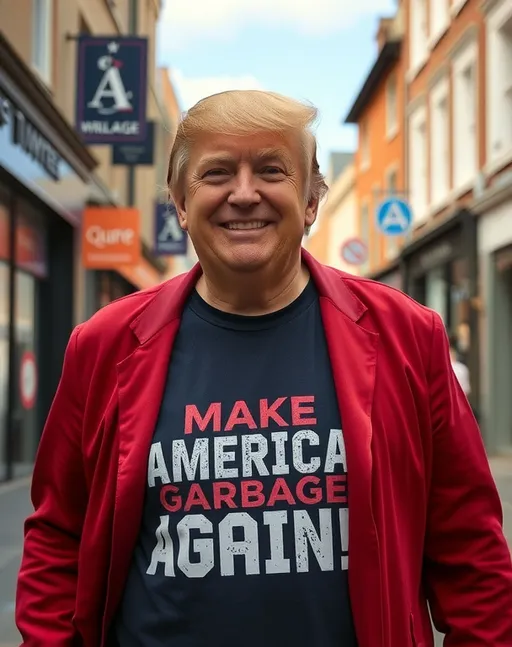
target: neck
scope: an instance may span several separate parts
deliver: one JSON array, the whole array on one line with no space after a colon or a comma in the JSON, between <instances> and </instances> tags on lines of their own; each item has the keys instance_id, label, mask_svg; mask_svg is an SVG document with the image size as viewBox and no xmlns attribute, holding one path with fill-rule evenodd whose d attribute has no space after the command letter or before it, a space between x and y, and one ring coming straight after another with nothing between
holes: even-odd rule
<instances>
[{"instance_id":1,"label":"neck","mask_svg":"<svg viewBox=\"0 0 512 647\"><path fill-rule=\"evenodd\" d=\"M210 305L225 312L250 316L268 314L284 308L296 299L306 286L309 279L309 272L299 257L297 261L287 268L279 282L275 281L276 271L274 267L266 271L243 274L230 272L226 275L221 277L217 275L213 276L210 272L204 271L196 286L199 295Z\"/></svg>"}]
</instances>

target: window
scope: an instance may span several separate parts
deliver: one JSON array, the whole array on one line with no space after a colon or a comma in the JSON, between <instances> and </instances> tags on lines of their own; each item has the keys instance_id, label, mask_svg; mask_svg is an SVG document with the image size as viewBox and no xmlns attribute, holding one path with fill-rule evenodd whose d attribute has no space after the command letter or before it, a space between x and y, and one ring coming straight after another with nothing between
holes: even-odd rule
<instances>
[{"instance_id":1,"label":"window","mask_svg":"<svg viewBox=\"0 0 512 647\"><path fill-rule=\"evenodd\" d=\"M443 79L432 89L430 97L430 194L431 203L438 205L447 197L449 189L449 112L448 104L449 96L448 79Z\"/></svg>"},{"instance_id":2,"label":"window","mask_svg":"<svg viewBox=\"0 0 512 647\"><path fill-rule=\"evenodd\" d=\"M453 183L455 189L463 188L474 180L477 172L477 106L476 75L477 47L475 43L466 48L455 60L453 64L453 153Z\"/></svg>"},{"instance_id":3,"label":"window","mask_svg":"<svg viewBox=\"0 0 512 647\"><path fill-rule=\"evenodd\" d=\"M51 79L52 49L53 0L32 0L33 4L32 21L32 42L33 46L32 55L32 65L46 83L49 83Z\"/></svg>"},{"instance_id":4,"label":"window","mask_svg":"<svg viewBox=\"0 0 512 647\"><path fill-rule=\"evenodd\" d=\"M398 109L397 86L397 79L395 75L392 75L388 80L386 88L386 123L387 137L391 138L396 135L398 128Z\"/></svg>"},{"instance_id":5,"label":"window","mask_svg":"<svg viewBox=\"0 0 512 647\"><path fill-rule=\"evenodd\" d=\"M360 164L362 169L365 170L369 168L370 164L370 151L369 128L367 122L363 122L360 126Z\"/></svg>"},{"instance_id":6,"label":"window","mask_svg":"<svg viewBox=\"0 0 512 647\"><path fill-rule=\"evenodd\" d=\"M489 108L488 113L488 161L492 163L505 164L512 156L512 4L506 0L502 0L488 17L487 32L488 53L487 58L487 100Z\"/></svg>"},{"instance_id":7,"label":"window","mask_svg":"<svg viewBox=\"0 0 512 647\"><path fill-rule=\"evenodd\" d=\"M385 236L385 253L387 261L395 258L399 251L399 236L389 236ZM392 169L387 174L387 192L386 199L392 198L397 196L398 187L397 186L397 169Z\"/></svg>"},{"instance_id":8,"label":"window","mask_svg":"<svg viewBox=\"0 0 512 647\"><path fill-rule=\"evenodd\" d=\"M368 202L363 202L361 206L360 221L360 236L363 241L367 246L368 251L368 255L367 259L365 263L361 264L360 269L361 275L368 273L369 267L369 262L368 262L370 247L370 230L369 211Z\"/></svg>"},{"instance_id":9,"label":"window","mask_svg":"<svg viewBox=\"0 0 512 647\"><path fill-rule=\"evenodd\" d=\"M430 0L430 33L431 43L435 44L447 29L449 25L449 0Z\"/></svg>"},{"instance_id":10,"label":"window","mask_svg":"<svg viewBox=\"0 0 512 647\"><path fill-rule=\"evenodd\" d=\"M410 9L410 52L411 68L414 70L420 67L425 61L427 56L428 36L427 4L426 0L411 0Z\"/></svg>"},{"instance_id":11,"label":"window","mask_svg":"<svg viewBox=\"0 0 512 647\"><path fill-rule=\"evenodd\" d=\"M415 111L410 117L409 126L410 133L409 136L409 188L411 205L413 213L413 222L418 223L423 222L427 215L427 141L426 118L426 111L424 105Z\"/></svg>"}]
</instances>

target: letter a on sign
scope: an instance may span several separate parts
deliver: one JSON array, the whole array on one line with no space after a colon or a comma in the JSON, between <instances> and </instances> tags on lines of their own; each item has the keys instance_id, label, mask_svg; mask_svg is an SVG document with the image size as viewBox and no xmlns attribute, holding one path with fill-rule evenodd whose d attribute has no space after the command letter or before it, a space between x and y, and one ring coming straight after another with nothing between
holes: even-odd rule
<instances>
[{"instance_id":1,"label":"letter a on sign","mask_svg":"<svg viewBox=\"0 0 512 647\"><path fill-rule=\"evenodd\" d=\"M155 253L161 255L185 255L187 251L187 236L179 224L177 212L173 204L157 204L155 213L156 217L155 230Z\"/></svg>"}]
</instances>

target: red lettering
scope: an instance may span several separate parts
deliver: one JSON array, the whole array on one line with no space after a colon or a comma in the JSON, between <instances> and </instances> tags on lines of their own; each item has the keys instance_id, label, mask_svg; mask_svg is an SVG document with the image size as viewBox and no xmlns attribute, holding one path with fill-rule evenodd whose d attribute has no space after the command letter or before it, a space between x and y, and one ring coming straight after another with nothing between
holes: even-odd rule
<instances>
[{"instance_id":1,"label":"red lettering","mask_svg":"<svg viewBox=\"0 0 512 647\"><path fill-rule=\"evenodd\" d=\"M269 406L267 398L260 400L260 425L261 429L265 429L269 427L269 420L272 419L280 427L287 427L288 424L276 410L284 403L287 398L285 396L277 399Z\"/></svg>"},{"instance_id":2,"label":"red lettering","mask_svg":"<svg viewBox=\"0 0 512 647\"><path fill-rule=\"evenodd\" d=\"M268 502L268 507L274 506L276 501L286 501L290 505L295 505L296 503L290 490L286 482L283 478L277 478L273 486Z\"/></svg>"},{"instance_id":3,"label":"red lettering","mask_svg":"<svg viewBox=\"0 0 512 647\"><path fill-rule=\"evenodd\" d=\"M200 485L196 483L193 483L190 488L185 506L183 511L187 512L194 506L198 506L203 508L203 510L211 510L211 506L208 502Z\"/></svg>"},{"instance_id":4,"label":"red lettering","mask_svg":"<svg viewBox=\"0 0 512 647\"><path fill-rule=\"evenodd\" d=\"M305 494L304 489L307 484L310 483L317 485L320 481L319 477L313 476L306 476L301 478L297 485L296 490L296 496L302 503L306 504L310 504L319 503L322 498L322 489L319 487L311 487L309 490L309 495Z\"/></svg>"},{"instance_id":5,"label":"red lettering","mask_svg":"<svg viewBox=\"0 0 512 647\"><path fill-rule=\"evenodd\" d=\"M196 405L186 405L185 412L185 434L191 434L193 431L193 423L195 422L200 431L205 431L210 422L213 420L213 431L217 432L221 431L221 402L209 404L210 405L204 417L201 416Z\"/></svg>"},{"instance_id":6,"label":"red lettering","mask_svg":"<svg viewBox=\"0 0 512 647\"><path fill-rule=\"evenodd\" d=\"M252 481L241 481L241 504L243 508L254 507L259 507L265 504L265 497L263 493L263 485L261 481L254 480Z\"/></svg>"},{"instance_id":7,"label":"red lettering","mask_svg":"<svg viewBox=\"0 0 512 647\"><path fill-rule=\"evenodd\" d=\"M225 428L225 431L231 431L235 425L246 425L250 429L256 429L257 427L256 423L253 418L245 401L236 401L234 405Z\"/></svg>"},{"instance_id":8,"label":"red lettering","mask_svg":"<svg viewBox=\"0 0 512 647\"><path fill-rule=\"evenodd\" d=\"M169 500L167 498L167 493L172 493L176 494L179 492L179 488L174 485L164 485L160 491L160 500L161 504L167 511L172 512L176 512L181 510L182 504L182 500L181 496L171 496Z\"/></svg>"},{"instance_id":9,"label":"red lettering","mask_svg":"<svg viewBox=\"0 0 512 647\"><path fill-rule=\"evenodd\" d=\"M309 407L302 405L309 403L314 403L314 396L293 396L291 399L292 425L294 426L305 425L313 425L317 424L317 418L313 416L311 417L302 417L315 413L313 406Z\"/></svg>"},{"instance_id":10,"label":"red lettering","mask_svg":"<svg viewBox=\"0 0 512 647\"><path fill-rule=\"evenodd\" d=\"M220 481L213 483L213 491L214 509L221 509L223 503L225 503L228 508L237 508L237 506L233 500L236 494L236 487L233 483Z\"/></svg>"},{"instance_id":11,"label":"red lettering","mask_svg":"<svg viewBox=\"0 0 512 647\"><path fill-rule=\"evenodd\" d=\"M346 488L346 475L330 475L326 477L327 503L347 503Z\"/></svg>"}]
</instances>

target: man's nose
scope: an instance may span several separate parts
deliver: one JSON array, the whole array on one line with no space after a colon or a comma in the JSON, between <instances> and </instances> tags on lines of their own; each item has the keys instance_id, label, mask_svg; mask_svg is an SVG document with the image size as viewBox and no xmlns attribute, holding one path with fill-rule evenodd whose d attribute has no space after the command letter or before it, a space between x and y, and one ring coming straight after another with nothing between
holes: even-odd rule
<instances>
[{"instance_id":1,"label":"man's nose","mask_svg":"<svg viewBox=\"0 0 512 647\"><path fill-rule=\"evenodd\" d=\"M232 190L228 198L228 204L242 208L247 208L259 203L261 201L261 197L257 189L255 176L253 170L248 168L242 168L237 174L234 179Z\"/></svg>"}]
</instances>

